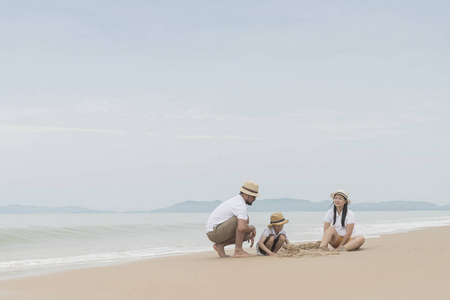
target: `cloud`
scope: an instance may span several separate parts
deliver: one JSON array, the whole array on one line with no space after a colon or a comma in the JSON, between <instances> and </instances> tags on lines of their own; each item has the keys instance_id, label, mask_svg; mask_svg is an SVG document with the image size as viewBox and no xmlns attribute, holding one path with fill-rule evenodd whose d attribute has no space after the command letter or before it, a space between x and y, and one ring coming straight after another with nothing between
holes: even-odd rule
<instances>
[{"instance_id":1,"label":"cloud","mask_svg":"<svg viewBox=\"0 0 450 300\"><path fill-rule=\"evenodd\" d=\"M247 137L227 136L220 136L200 135L177 135L177 138L184 139L189 139L208 140L259 140L262 138L256 137Z\"/></svg>"},{"instance_id":2,"label":"cloud","mask_svg":"<svg viewBox=\"0 0 450 300\"><path fill-rule=\"evenodd\" d=\"M80 113L86 114L99 113L119 113L129 110L125 100L119 99L97 99L90 97L86 99L75 103L72 106L74 110Z\"/></svg>"},{"instance_id":3,"label":"cloud","mask_svg":"<svg viewBox=\"0 0 450 300\"><path fill-rule=\"evenodd\" d=\"M147 119L153 121L160 121L158 120L171 121L193 120L200 121L234 121L248 119L244 116L239 115L221 114L214 113L210 111L207 107L199 106L197 107L188 108L182 107L166 107L158 110L147 115Z\"/></svg>"},{"instance_id":4,"label":"cloud","mask_svg":"<svg viewBox=\"0 0 450 300\"><path fill-rule=\"evenodd\" d=\"M16 108L0 107L0 121L7 121L21 119L29 118L38 116L55 115L61 114L62 110L57 108Z\"/></svg>"},{"instance_id":5,"label":"cloud","mask_svg":"<svg viewBox=\"0 0 450 300\"><path fill-rule=\"evenodd\" d=\"M406 112L384 112L362 111L351 111L351 112L331 110L308 110L310 111L293 112L286 115L285 118L288 122L294 123L297 127L313 133L361 135L362 139L373 138L377 138L380 136L396 136L406 134L411 130L413 124L421 124L441 120L442 116L438 113L429 113L425 115L421 110L413 110ZM356 138L353 135L352 139Z\"/></svg>"},{"instance_id":6,"label":"cloud","mask_svg":"<svg viewBox=\"0 0 450 300\"><path fill-rule=\"evenodd\" d=\"M124 131L116 130L101 129L87 128L76 128L64 127L42 126L32 126L10 125L0 125L0 134L42 134L54 132L82 132L89 133L110 134L117 135L124 134Z\"/></svg>"},{"instance_id":7,"label":"cloud","mask_svg":"<svg viewBox=\"0 0 450 300\"><path fill-rule=\"evenodd\" d=\"M37 105L33 106L0 106L0 121L8 121L22 119L27 119L39 117L48 120L49 117L71 116L88 115L110 115L127 117L134 116L137 112L130 108L127 100L121 99L95 99L89 96L87 99L76 101L66 101L66 103L56 106L41 106Z\"/></svg>"},{"instance_id":8,"label":"cloud","mask_svg":"<svg viewBox=\"0 0 450 300\"><path fill-rule=\"evenodd\" d=\"M160 135L155 133L149 132L145 132L146 135L152 137L156 137Z\"/></svg>"}]
</instances>

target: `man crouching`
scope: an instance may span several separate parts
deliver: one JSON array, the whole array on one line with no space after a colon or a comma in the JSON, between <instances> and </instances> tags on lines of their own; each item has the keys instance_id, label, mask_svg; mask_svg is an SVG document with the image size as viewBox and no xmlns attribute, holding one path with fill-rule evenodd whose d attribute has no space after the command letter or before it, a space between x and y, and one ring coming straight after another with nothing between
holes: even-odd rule
<instances>
[{"instance_id":1,"label":"man crouching","mask_svg":"<svg viewBox=\"0 0 450 300\"><path fill-rule=\"evenodd\" d=\"M230 199L225 201L216 208L211 214L205 227L205 231L209 239L214 243L213 247L217 252L220 257L227 257L224 247L228 245L235 244L235 248L234 257L246 257L251 255L242 249L243 240L251 241L251 248L254 243L254 239L256 235L256 230L254 226L249 224L249 218L247 212L247 205L251 206L258 196L258 185L251 181L247 181L240 189L240 193L236 196Z\"/></svg>"}]
</instances>

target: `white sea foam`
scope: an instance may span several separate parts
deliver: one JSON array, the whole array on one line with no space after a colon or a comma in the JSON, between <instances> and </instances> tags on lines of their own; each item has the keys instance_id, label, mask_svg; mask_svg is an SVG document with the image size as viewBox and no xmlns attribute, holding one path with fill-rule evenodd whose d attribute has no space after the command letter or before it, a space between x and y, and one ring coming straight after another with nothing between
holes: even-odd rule
<instances>
[{"instance_id":1,"label":"white sea foam","mask_svg":"<svg viewBox=\"0 0 450 300\"><path fill-rule=\"evenodd\" d=\"M181 251L172 251L167 249L159 253L144 250L138 251L109 252L69 257L60 257L41 259L34 259L0 262L0 269L16 268L63 265L84 264L106 262L113 262L127 260L132 260L146 258L175 255L198 252L201 250ZM200 251L207 251L205 249Z\"/></svg>"}]
</instances>

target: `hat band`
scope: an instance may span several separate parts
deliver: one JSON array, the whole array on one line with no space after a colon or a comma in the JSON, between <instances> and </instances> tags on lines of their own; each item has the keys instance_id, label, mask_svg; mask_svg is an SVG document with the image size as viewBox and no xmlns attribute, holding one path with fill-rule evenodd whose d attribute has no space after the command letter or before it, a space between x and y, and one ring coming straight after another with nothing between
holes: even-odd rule
<instances>
[{"instance_id":1,"label":"hat band","mask_svg":"<svg viewBox=\"0 0 450 300\"><path fill-rule=\"evenodd\" d=\"M276 221L271 221L271 224L279 223L285 221L284 217L283 219Z\"/></svg>"},{"instance_id":2,"label":"hat band","mask_svg":"<svg viewBox=\"0 0 450 300\"><path fill-rule=\"evenodd\" d=\"M253 193L256 193L257 195L258 191L255 191L245 187L246 186L242 186L242 188Z\"/></svg>"},{"instance_id":3,"label":"hat band","mask_svg":"<svg viewBox=\"0 0 450 300\"><path fill-rule=\"evenodd\" d=\"M344 193L340 192L338 192L334 193L342 196L347 200L348 200L348 198Z\"/></svg>"}]
</instances>

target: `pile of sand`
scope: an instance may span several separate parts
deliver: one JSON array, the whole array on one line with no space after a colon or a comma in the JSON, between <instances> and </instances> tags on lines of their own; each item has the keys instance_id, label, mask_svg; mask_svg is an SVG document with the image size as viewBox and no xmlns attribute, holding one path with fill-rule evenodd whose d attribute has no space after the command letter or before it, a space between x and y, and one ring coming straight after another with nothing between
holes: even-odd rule
<instances>
[{"instance_id":1,"label":"pile of sand","mask_svg":"<svg viewBox=\"0 0 450 300\"><path fill-rule=\"evenodd\" d=\"M332 252L326 249L319 248L321 242L319 241L317 242L313 242L298 244L285 244L278 254L279 257L295 257L312 256L335 255L339 255L339 252Z\"/></svg>"}]
</instances>

